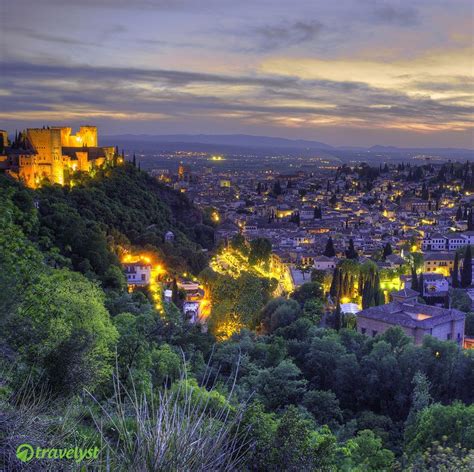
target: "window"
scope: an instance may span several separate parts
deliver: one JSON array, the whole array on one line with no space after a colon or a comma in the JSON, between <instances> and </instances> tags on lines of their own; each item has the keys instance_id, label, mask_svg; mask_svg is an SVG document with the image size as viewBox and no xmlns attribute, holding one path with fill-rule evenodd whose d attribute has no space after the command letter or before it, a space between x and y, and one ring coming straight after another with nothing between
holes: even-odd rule
<instances>
[{"instance_id":1,"label":"window","mask_svg":"<svg viewBox=\"0 0 474 472\"><path fill-rule=\"evenodd\" d=\"M377 335L378 331L374 330L372 330L372 337L375 337Z\"/></svg>"},{"instance_id":2,"label":"window","mask_svg":"<svg viewBox=\"0 0 474 472\"><path fill-rule=\"evenodd\" d=\"M146 280L146 274L141 274L141 280L144 281Z\"/></svg>"},{"instance_id":3,"label":"window","mask_svg":"<svg viewBox=\"0 0 474 472\"><path fill-rule=\"evenodd\" d=\"M361 328L361 332L362 334L366 334L366 328Z\"/></svg>"},{"instance_id":4,"label":"window","mask_svg":"<svg viewBox=\"0 0 474 472\"><path fill-rule=\"evenodd\" d=\"M451 340L451 333L448 333L447 336L447 340Z\"/></svg>"}]
</instances>

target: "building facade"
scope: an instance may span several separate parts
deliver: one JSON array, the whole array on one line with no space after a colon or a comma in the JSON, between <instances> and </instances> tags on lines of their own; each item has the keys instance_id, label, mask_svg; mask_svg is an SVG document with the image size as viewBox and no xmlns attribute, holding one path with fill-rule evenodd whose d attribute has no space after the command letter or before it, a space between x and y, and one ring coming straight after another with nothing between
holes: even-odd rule
<instances>
[{"instance_id":1,"label":"building facade","mask_svg":"<svg viewBox=\"0 0 474 472\"><path fill-rule=\"evenodd\" d=\"M464 333L465 313L455 309L448 309L412 302L402 302L394 301L387 304L373 307L360 311L357 315L357 332L370 336L381 334L392 327L398 326L410 337L414 340L415 344L421 344L424 337L428 335L444 341L454 341L463 347L464 339Z\"/></svg>"},{"instance_id":2,"label":"building facade","mask_svg":"<svg viewBox=\"0 0 474 472\"><path fill-rule=\"evenodd\" d=\"M82 126L76 134L72 134L72 129L68 127L58 127L30 128L17 135L14 142L4 150L5 158L1 163L3 168L12 176L24 182L27 187L36 188L46 181L64 186L72 172L80 171L89 173L95 168L100 168L107 163L112 164L119 160L114 147L98 147L98 134L96 126Z\"/></svg>"}]
</instances>

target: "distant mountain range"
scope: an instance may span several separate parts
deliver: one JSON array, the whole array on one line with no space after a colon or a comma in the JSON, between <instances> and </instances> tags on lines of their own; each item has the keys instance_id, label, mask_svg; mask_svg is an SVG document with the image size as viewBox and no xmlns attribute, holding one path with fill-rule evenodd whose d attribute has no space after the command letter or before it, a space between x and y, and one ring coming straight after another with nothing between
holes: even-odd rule
<instances>
[{"instance_id":1,"label":"distant mountain range","mask_svg":"<svg viewBox=\"0 0 474 472\"><path fill-rule=\"evenodd\" d=\"M103 136L101 140L111 143L115 142L135 144L141 143L145 144L160 143L181 143L247 147L254 148L280 148L314 150L331 151L336 151L341 150L346 151L378 153L430 153L443 154L456 152L467 153L469 154L474 153L474 149L456 148L409 148L390 146L375 145L370 147L348 146L343 146L335 147L318 141L298 139L291 139L265 136L261 136L241 134L217 135L199 134L195 135L187 134L154 135L142 134L137 135L132 134Z\"/></svg>"}]
</instances>

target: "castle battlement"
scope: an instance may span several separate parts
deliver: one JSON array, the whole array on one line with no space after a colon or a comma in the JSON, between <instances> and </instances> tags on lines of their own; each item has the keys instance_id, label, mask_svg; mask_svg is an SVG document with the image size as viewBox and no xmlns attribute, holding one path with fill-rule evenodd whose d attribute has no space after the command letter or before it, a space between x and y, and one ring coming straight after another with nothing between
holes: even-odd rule
<instances>
[{"instance_id":1,"label":"castle battlement","mask_svg":"<svg viewBox=\"0 0 474 472\"><path fill-rule=\"evenodd\" d=\"M72 174L77 171L88 172L120 161L116 155L114 147L98 147L98 131L96 126L81 126L76 134L72 134L72 127L60 127L28 128L17 136L11 146L6 146L7 161L11 163L7 169L8 173L23 181L28 187L37 188L45 181L62 185L67 184L70 180Z\"/></svg>"}]
</instances>

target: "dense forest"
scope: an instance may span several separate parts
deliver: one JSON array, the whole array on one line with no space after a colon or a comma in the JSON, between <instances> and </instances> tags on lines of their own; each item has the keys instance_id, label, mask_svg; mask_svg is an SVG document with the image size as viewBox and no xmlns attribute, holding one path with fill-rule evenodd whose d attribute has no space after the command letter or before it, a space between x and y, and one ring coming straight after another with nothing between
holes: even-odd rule
<instances>
[{"instance_id":1,"label":"dense forest","mask_svg":"<svg viewBox=\"0 0 474 472\"><path fill-rule=\"evenodd\" d=\"M183 196L129 165L98 172L94 177L78 176L73 187L46 186L34 191L0 174L0 470L36 470L210 471L217 470L268 471L471 471L474 465L474 351L461 350L455 343L428 338L418 347L397 328L370 339L356 332L348 322L320 328L322 309L320 284L314 281L306 284L288 297L272 298L269 284L252 274L243 273L236 279L214 273L208 265L208 252L214 249L214 223ZM152 251L164 261L171 276L190 271L209 287L214 306L209 332L184 320L176 300L165 305L165 314L158 314L147 292L128 292L120 259L123 247ZM16 457L16 448L22 443L52 447L100 447L98 458L75 461L33 459L25 464ZM245 327L227 339L216 338L212 323L219 323L229 310L243 311L245 306ZM176 235L173 245L163 240L167 230ZM249 258L258 257L257 244Z\"/></svg>"}]
</instances>

